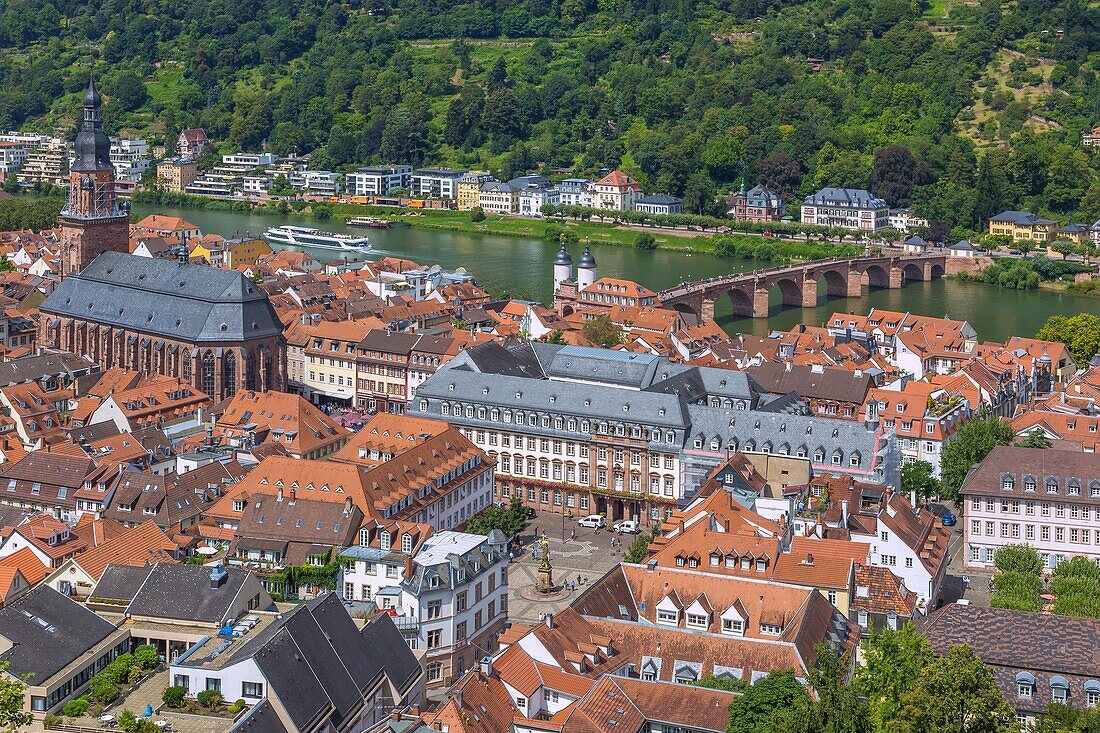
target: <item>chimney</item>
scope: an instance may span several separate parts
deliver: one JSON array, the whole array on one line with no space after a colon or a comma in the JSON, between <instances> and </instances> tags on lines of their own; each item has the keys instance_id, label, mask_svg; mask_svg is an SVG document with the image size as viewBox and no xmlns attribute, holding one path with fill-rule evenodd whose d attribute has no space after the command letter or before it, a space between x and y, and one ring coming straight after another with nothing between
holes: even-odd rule
<instances>
[{"instance_id":1,"label":"chimney","mask_svg":"<svg viewBox=\"0 0 1100 733\"><path fill-rule=\"evenodd\" d=\"M225 584L228 576L228 572L220 562L210 571L210 588L213 590L219 588Z\"/></svg>"},{"instance_id":2,"label":"chimney","mask_svg":"<svg viewBox=\"0 0 1100 733\"><path fill-rule=\"evenodd\" d=\"M494 669L491 656L485 655L487 656L482 657L479 663L480 669L483 675L490 678L494 676Z\"/></svg>"},{"instance_id":3,"label":"chimney","mask_svg":"<svg viewBox=\"0 0 1100 733\"><path fill-rule=\"evenodd\" d=\"M353 504L352 499L349 497L345 498L344 507L344 516L350 516L352 510Z\"/></svg>"},{"instance_id":4,"label":"chimney","mask_svg":"<svg viewBox=\"0 0 1100 733\"><path fill-rule=\"evenodd\" d=\"M847 520L849 515L849 503L847 499L843 499L841 502L841 511L840 528L847 528L848 524Z\"/></svg>"},{"instance_id":5,"label":"chimney","mask_svg":"<svg viewBox=\"0 0 1100 733\"><path fill-rule=\"evenodd\" d=\"M910 491L910 501L913 508L914 513L918 513L917 495L915 489Z\"/></svg>"},{"instance_id":6,"label":"chimney","mask_svg":"<svg viewBox=\"0 0 1100 733\"><path fill-rule=\"evenodd\" d=\"M554 629L553 622L553 613L547 613L545 617L546 625L548 629Z\"/></svg>"},{"instance_id":7,"label":"chimney","mask_svg":"<svg viewBox=\"0 0 1100 733\"><path fill-rule=\"evenodd\" d=\"M288 504L293 505L296 500L296 489L291 488L289 492L289 499Z\"/></svg>"},{"instance_id":8,"label":"chimney","mask_svg":"<svg viewBox=\"0 0 1100 733\"><path fill-rule=\"evenodd\" d=\"M276 498L277 502L282 502L283 500L283 489L281 486L277 487L277 493Z\"/></svg>"},{"instance_id":9,"label":"chimney","mask_svg":"<svg viewBox=\"0 0 1100 733\"><path fill-rule=\"evenodd\" d=\"M405 559L405 579L411 578L413 573L413 559L411 555L407 555Z\"/></svg>"}]
</instances>

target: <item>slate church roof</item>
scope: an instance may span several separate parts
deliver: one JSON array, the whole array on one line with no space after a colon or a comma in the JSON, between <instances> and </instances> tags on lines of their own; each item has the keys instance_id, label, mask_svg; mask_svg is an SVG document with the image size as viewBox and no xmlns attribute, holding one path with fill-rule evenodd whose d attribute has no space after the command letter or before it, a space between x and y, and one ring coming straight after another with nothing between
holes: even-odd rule
<instances>
[{"instance_id":1,"label":"slate church roof","mask_svg":"<svg viewBox=\"0 0 1100 733\"><path fill-rule=\"evenodd\" d=\"M239 272L115 252L103 252L81 272L66 277L39 308L44 314L67 317L189 342L230 342L275 336L282 334L281 324L265 293Z\"/></svg>"}]
</instances>

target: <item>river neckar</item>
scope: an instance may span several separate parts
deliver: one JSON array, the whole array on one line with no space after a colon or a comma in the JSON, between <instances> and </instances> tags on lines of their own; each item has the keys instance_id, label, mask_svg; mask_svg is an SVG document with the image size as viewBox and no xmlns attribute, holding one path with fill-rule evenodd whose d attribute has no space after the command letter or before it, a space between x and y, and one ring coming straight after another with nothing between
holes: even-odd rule
<instances>
[{"instance_id":1,"label":"river neckar","mask_svg":"<svg viewBox=\"0 0 1100 733\"><path fill-rule=\"evenodd\" d=\"M354 229L337 220L317 221L301 218L149 205L134 205L135 220L151 213L180 216L196 224L202 231L228 236L247 233L258 236L268 227L289 224L368 236L373 249L362 259L396 256L449 268L464 267L491 293L548 303L551 299L553 259L559 245L538 239L436 231L401 225L388 229ZM726 332L763 335L773 330L787 330L799 323L821 325L834 311L864 313L872 307L968 320L983 340L1004 340L1013 335L1033 336L1050 315L1094 312L1100 305L1097 298L1042 290L1009 290L986 285L941 278L930 282L916 282L895 290L873 290L863 298L834 298L820 292L816 308L793 308L780 306L778 288L773 288L768 319L733 318L727 298L717 304L716 317ZM643 251L625 247L592 244L598 276L629 278L657 291L682 282L775 265L754 260L718 258L708 254L667 250ZM330 250L315 250L310 253L323 261L344 255ZM574 262L584 245L572 245Z\"/></svg>"}]
</instances>

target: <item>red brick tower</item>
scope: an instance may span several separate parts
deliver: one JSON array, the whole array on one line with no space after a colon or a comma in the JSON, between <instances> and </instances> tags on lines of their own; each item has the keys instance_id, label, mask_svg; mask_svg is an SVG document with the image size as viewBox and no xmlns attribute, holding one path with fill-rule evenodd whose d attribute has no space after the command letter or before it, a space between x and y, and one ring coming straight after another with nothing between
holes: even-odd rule
<instances>
[{"instance_id":1,"label":"red brick tower","mask_svg":"<svg viewBox=\"0 0 1100 733\"><path fill-rule=\"evenodd\" d=\"M129 202L119 203L115 190L115 172L109 156L110 140L102 127L99 111L102 101L91 78L84 100L83 125L75 140L75 162L71 167L68 197L67 202L59 217L61 232L61 276L79 272L98 255L105 251L129 252Z\"/></svg>"}]
</instances>

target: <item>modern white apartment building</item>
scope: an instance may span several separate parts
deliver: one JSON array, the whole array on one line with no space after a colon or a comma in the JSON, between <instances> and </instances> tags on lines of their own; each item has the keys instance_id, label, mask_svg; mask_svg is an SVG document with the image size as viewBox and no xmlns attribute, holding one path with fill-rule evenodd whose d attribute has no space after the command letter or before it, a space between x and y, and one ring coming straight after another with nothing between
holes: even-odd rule
<instances>
[{"instance_id":1,"label":"modern white apartment building","mask_svg":"<svg viewBox=\"0 0 1100 733\"><path fill-rule=\"evenodd\" d=\"M188 194L218 197L231 196L246 189L245 180L247 175L250 179L249 187L254 194L266 190L266 176L257 175L255 171L264 169L274 164L274 156L269 153L238 153L223 155L221 163L212 170L200 176L185 188Z\"/></svg>"},{"instance_id":2,"label":"modern white apartment building","mask_svg":"<svg viewBox=\"0 0 1100 733\"><path fill-rule=\"evenodd\" d=\"M593 203L594 184L587 179L571 178L560 181L555 187L559 193L560 205L591 207Z\"/></svg>"},{"instance_id":3,"label":"modern white apartment building","mask_svg":"<svg viewBox=\"0 0 1100 733\"><path fill-rule=\"evenodd\" d=\"M340 555L343 565L340 588L346 601L373 602L377 608L389 611L411 648L425 651L426 684L429 688L448 686L482 657L493 653L506 620L508 588L507 571L509 563L506 538L499 531L487 536L447 531L431 533L429 526L394 523L370 528L364 545L346 548Z\"/></svg>"},{"instance_id":4,"label":"modern white apartment building","mask_svg":"<svg viewBox=\"0 0 1100 733\"><path fill-rule=\"evenodd\" d=\"M19 183L25 186L30 186L39 181L58 186L68 186L70 148L66 141L59 138L42 138L38 145L28 149L26 158L17 176Z\"/></svg>"},{"instance_id":5,"label":"modern white apartment building","mask_svg":"<svg viewBox=\"0 0 1100 733\"><path fill-rule=\"evenodd\" d=\"M998 548L1011 544L1024 544L1034 547L1050 568L1075 556L1083 556L1100 565L1100 454L1085 452L1001 446L995 448L977 468L971 469L961 488L965 517L964 535L966 568L991 569Z\"/></svg>"},{"instance_id":6,"label":"modern white apartment building","mask_svg":"<svg viewBox=\"0 0 1100 733\"><path fill-rule=\"evenodd\" d=\"M115 168L117 178L132 181L138 181L150 165L150 149L146 139L139 137L134 138L112 138L110 150L110 159Z\"/></svg>"},{"instance_id":7,"label":"modern white apartment building","mask_svg":"<svg viewBox=\"0 0 1100 733\"><path fill-rule=\"evenodd\" d=\"M5 180L8 176L13 175L19 170L27 156L27 145L21 142L0 140L0 181Z\"/></svg>"},{"instance_id":8,"label":"modern white apartment building","mask_svg":"<svg viewBox=\"0 0 1100 733\"><path fill-rule=\"evenodd\" d=\"M364 167L345 175L345 190L348 195L357 196L369 196L386 195L394 188L409 188L412 172L411 166L399 165Z\"/></svg>"},{"instance_id":9,"label":"modern white apartment building","mask_svg":"<svg viewBox=\"0 0 1100 733\"><path fill-rule=\"evenodd\" d=\"M801 221L805 224L845 228L868 232L874 232L890 226L890 210L885 200L874 196L868 191L861 189L833 188L824 188L805 198L801 207Z\"/></svg>"},{"instance_id":10,"label":"modern white apartment building","mask_svg":"<svg viewBox=\"0 0 1100 733\"><path fill-rule=\"evenodd\" d=\"M411 174L411 196L450 200L456 199L458 182L466 172L465 170L440 168L426 168L416 170Z\"/></svg>"},{"instance_id":11,"label":"modern white apartment building","mask_svg":"<svg viewBox=\"0 0 1100 733\"><path fill-rule=\"evenodd\" d=\"M341 174L330 171L318 170L304 170L291 173L288 178L288 182L294 188L308 194L327 196L337 196L343 189L343 178Z\"/></svg>"}]
</instances>

